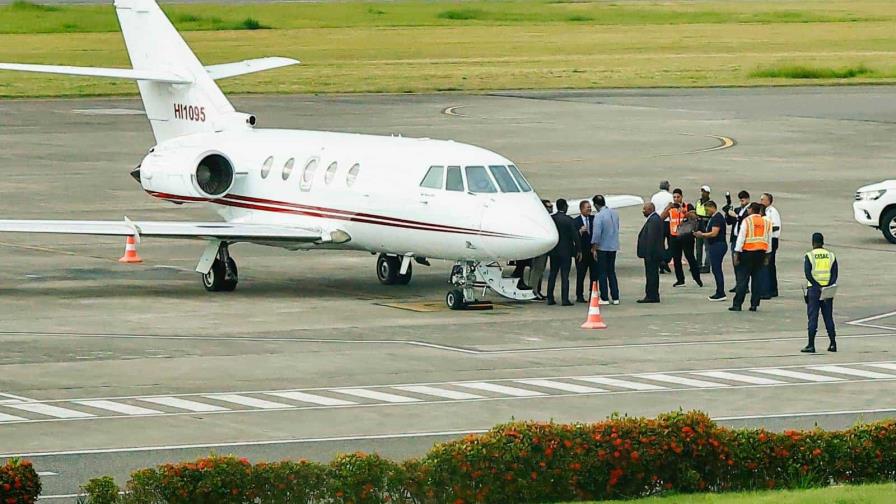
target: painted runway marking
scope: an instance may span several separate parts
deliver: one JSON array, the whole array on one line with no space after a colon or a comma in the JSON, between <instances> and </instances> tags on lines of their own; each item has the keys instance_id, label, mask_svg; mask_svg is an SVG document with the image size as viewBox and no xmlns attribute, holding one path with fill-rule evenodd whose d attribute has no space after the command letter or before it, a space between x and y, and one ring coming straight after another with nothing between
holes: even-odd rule
<instances>
[{"instance_id":1,"label":"painted runway marking","mask_svg":"<svg viewBox=\"0 0 896 504\"><path fill-rule=\"evenodd\" d=\"M896 363L870 363L869 366L871 366L885 369L896 370Z\"/></svg>"},{"instance_id":2,"label":"painted runway marking","mask_svg":"<svg viewBox=\"0 0 896 504\"><path fill-rule=\"evenodd\" d=\"M843 379L824 375L813 374L783 369L770 368L766 369L756 369L757 372L796 379L805 381L818 382L828 382L839 381Z\"/></svg>"},{"instance_id":3,"label":"painted runway marking","mask_svg":"<svg viewBox=\"0 0 896 504\"><path fill-rule=\"evenodd\" d=\"M842 374L867 378L878 379L896 378L896 375L864 370L856 369L833 365L829 365L825 366L813 366L808 369L817 371L821 371L838 374Z\"/></svg>"},{"instance_id":4,"label":"painted runway marking","mask_svg":"<svg viewBox=\"0 0 896 504\"><path fill-rule=\"evenodd\" d=\"M48 471L40 471L36 474L40 477L56 476L59 474L54 472Z\"/></svg>"},{"instance_id":5,"label":"painted runway marking","mask_svg":"<svg viewBox=\"0 0 896 504\"><path fill-rule=\"evenodd\" d=\"M708 377L759 385L768 385L781 384L786 383L781 381L772 379L732 373L723 371L709 371L707 372L697 372L692 374L694 374Z\"/></svg>"},{"instance_id":6,"label":"painted runway marking","mask_svg":"<svg viewBox=\"0 0 896 504\"><path fill-rule=\"evenodd\" d=\"M524 379L522 380L516 380L514 382L529 385L575 393L591 393L606 392L606 390L598 388L551 380L541 379Z\"/></svg>"},{"instance_id":7,"label":"painted runway marking","mask_svg":"<svg viewBox=\"0 0 896 504\"><path fill-rule=\"evenodd\" d=\"M93 417L94 415L87 413L42 403L24 403L20 404L9 404L4 406L30 412L57 418L82 418Z\"/></svg>"},{"instance_id":8,"label":"painted runway marking","mask_svg":"<svg viewBox=\"0 0 896 504\"><path fill-rule=\"evenodd\" d=\"M75 403L94 408L101 409L128 415L139 415L158 414L163 413L160 411L106 400L88 400L86 401L74 401Z\"/></svg>"},{"instance_id":9,"label":"painted runway marking","mask_svg":"<svg viewBox=\"0 0 896 504\"><path fill-rule=\"evenodd\" d=\"M699 388L706 388L727 387L727 384L711 382L683 377L675 376L664 374L654 373L656 374L648 374L638 375L638 377L656 381L671 383Z\"/></svg>"},{"instance_id":10,"label":"painted runway marking","mask_svg":"<svg viewBox=\"0 0 896 504\"><path fill-rule=\"evenodd\" d=\"M144 398L140 400L150 402L157 404L174 408L186 410L194 412L203 412L226 411L226 408L221 407L199 402L172 397L154 397L150 398Z\"/></svg>"},{"instance_id":11,"label":"painted runway marking","mask_svg":"<svg viewBox=\"0 0 896 504\"><path fill-rule=\"evenodd\" d=\"M0 398L7 398L5 399L0 399L0 403L9 402L30 402L34 400L24 397L7 393L0 393Z\"/></svg>"},{"instance_id":12,"label":"painted runway marking","mask_svg":"<svg viewBox=\"0 0 896 504\"><path fill-rule=\"evenodd\" d=\"M77 114L88 115L94 115L98 116L103 115L110 115L114 116L121 115L145 115L144 111L135 109L113 108L97 108L95 109L73 109L72 112Z\"/></svg>"},{"instance_id":13,"label":"painted runway marking","mask_svg":"<svg viewBox=\"0 0 896 504\"><path fill-rule=\"evenodd\" d=\"M344 406L357 404L355 402L321 396L300 392L290 391L292 392L273 392L265 394L298 401L325 406Z\"/></svg>"},{"instance_id":14,"label":"painted runway marking","mask_svg":"<svg viewBox=\"0 0 896 504\"><path fill-rule=\"evenodd\" d=\"M357 388L359 389L339 389L334 391L344 394L391 403L404 403L419 402L420 399L381 392L373 390Z\"/></svg>"},{"instance_id":15,"label":"painted runway marking","mask_svg":"<svg viewBox=\"0 0 896 504\"><path fill-rule=\"evenodd\" d=\"M210 399L222 401L260 409L278 409L291 408L292 406L288 404L281 403L235 394L215 394L211 395L206 395L202 396Z\"/></svg>"},{"instance_id":16,"label":"painted runway marking","mask_svg":"<svg viewBox=\"0 0 896 504\"><path fill-rule=\"evenodd\" d=\"M22 421L27 419L24 418L2 413L0 413L0 422Z\"/></svg>"},{"instance_id":17,"label":"painted runway marking","mask_svg":"<svg viewBox=\"0 0 896 504\"><path fill-rule=\"evenodd\" d=\"M846 322L846 324L857 326L867 327L871 328L889 330L896 330L896 328L892 327L879 325L875 324L867 324L870 322L881 319L893 316L896 316L896 311L875 315L860 319Z\"/></svg>"},{"instance_id":18,"label":"painted runway marking","mask_svg":"<svg viewBox=\"0 0 896 504\"><path fill-rule=\"evenodd\" d=\"M657 385L637 382L627 381L613 378L596 376L591 376L587 377L577 377L574 379L586 381L593 383L602 384L620 388L642 391L648 391L663 390L667 388L665 387Z\"/></svg>"},{"instance_id":19,"label":"painted runway marking","mask_svg":"<svg viewBox=\"0 0 896 504\"><path fill-rule=\"evenodd\" d=\"M492 392L509 396L518 397L528 397L541 396L545 395L544 393L530 390L483 382L469 382L465 383L456 383L455 385Z\"/></svg>"},{"instance_id":20,"label":"painted runway marking","mask_svg":"<svg viewBox=\"0 0 896 504\"><path fill-rule=\"evenodd\" d=\"M469 393L422 385L403 386L391 387L399 390L448 399L457 400L479 399L483 397L479 395Z\"/></svg>"}]
</instances>

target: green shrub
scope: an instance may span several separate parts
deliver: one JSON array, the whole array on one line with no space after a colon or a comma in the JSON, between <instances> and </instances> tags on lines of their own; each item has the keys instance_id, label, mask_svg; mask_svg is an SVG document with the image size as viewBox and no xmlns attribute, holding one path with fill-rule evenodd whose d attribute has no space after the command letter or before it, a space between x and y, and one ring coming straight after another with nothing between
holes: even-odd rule
<instances>
[{"instance_id":1,"label":"green shrub","mask_svg":"<svg viewBox=\"0 0 896 504\"><path fill-rule=\"evenodd\" d=\"M486 13L482 9L467 8L465 9L453 9L440 12L437 17L441 19L460 20L471 20L484 18Z\"/></svg>"},{"instance_id":2,"label":"green shrub","mask_svg":"<svg viewBox=\"0 0 896 504\"><path fill-rule=\"evenodd\" d=\"M29 461L14 458L7 461L5 465L0 467L0 503L7 504L31 504L35 503L42 489L38 475Z\"/></svg>"},{"instance_id":3,"label":"green shrub","mask_svg":"<svg viewBox=\"0 0 896 504\"><path fill-rule=\"evenodd\" d=\"M9 7L14 10L21 11L48 12L54 12L61 10L57 6L34 3L26 0L14 0Z\"/></svg>"},{"instance_id":4,"label":"green shrub","mask_svg":"<svg viewBox=\"0 0 896 504\"><path fill-rule=\"evenodd\" d=\"M86 504L116 504L120 501L119 496L120 489L115 483L113 478L109 476L95 478L90 480L80 488L87 496Z\"/></svg>"},{"instance_id":5,"label":"green shrub","mask_svg":"<svg viewBox=\"0 0 896 504\"><path fill-rule=\"evenodd\" d=\"M756 78L779 78L802 79L843 79L852 78L873 73L872 70L863 65L839 69L823 67L811 67L800 65L790 65L761 69L753 71L750 76Z\"/></svg>"},{"instance_id":6,"label":"green shrub","mask_svg":"<svg viewBox=\"0 0 896 504\"><path fill-rule=\"evenodd\" d=\"M241 29L250 30L269 29L270 27L262 24L257 20L251 17L248 17L241 21L239 25Z\"/></svg>"}]
</instances>

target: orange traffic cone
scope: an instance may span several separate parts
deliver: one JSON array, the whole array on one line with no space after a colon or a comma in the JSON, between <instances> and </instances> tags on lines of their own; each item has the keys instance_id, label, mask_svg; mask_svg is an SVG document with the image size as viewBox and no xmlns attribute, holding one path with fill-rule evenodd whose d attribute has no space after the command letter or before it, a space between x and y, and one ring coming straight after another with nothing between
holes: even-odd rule
<instances>
[{"instance_id":1,"label":"orange traffic cone","mask_svg":"<svg viewBox=\"0 0 896 504\"><path fill-rule=\"evenodd\" d=\"M606 329L607 327L602 318L599 307L600 303L599 291L597 282L593 282L591 294L591 300L587 320L581 327L584 329Z\"/></svg>"},{"instance_id":2,"label":"orange traffic cone","mask_svg":"<svg viewBox=\"0 0 896 504\"><path fill-rule=\"evenodd\" d=\"M119 260L119 262L124 263L142 263L143 261L139 256L136 249L136 242L135 237L131 235L132 236L127 236L125 252L123 256Z\"/></svg>"}]
</instances>

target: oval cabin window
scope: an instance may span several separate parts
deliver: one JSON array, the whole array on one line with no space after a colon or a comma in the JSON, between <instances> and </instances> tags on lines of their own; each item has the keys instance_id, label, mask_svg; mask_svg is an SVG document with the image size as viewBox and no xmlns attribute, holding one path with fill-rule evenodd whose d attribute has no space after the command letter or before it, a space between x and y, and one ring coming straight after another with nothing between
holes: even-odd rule
<instances>
[{"instance_id":1,"label":"oval cabin window","mask_svg":"<svg viewBox=\"0 0 896 504\"><path fill-rule=\"evenodd\" d=\"M261 178L263 179L267 178L271 170L274 160L273 156L269 156L264 162L261 168L260 173Z\"/></svg>"}]
</instances>

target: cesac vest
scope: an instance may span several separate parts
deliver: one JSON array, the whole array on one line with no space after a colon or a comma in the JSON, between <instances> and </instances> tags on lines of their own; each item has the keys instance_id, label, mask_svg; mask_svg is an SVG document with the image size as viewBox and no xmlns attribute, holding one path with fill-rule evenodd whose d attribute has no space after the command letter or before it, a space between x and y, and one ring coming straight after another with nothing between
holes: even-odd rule
<instances>
[{"instance_id":1,"label":"cesac vest","mask_svg":"<svg viewBox=\"0 0 896 504\"><path fill-rule=\"evenodd\" d=\"M823 248L816 248L806 254L806 256L809 260L812 268L811 274L814 280L820 285L824 287L829 285L831 276L831 270L836 259L833 253ZM810 282L807 286L811 286Z\"/></svg>"},{"instance_id":2,"label":"cesac vest","mask_svg":"<svg viewBox=\"0 0 896 504\"><path fill-rule=\"evenodd\" d=\"M768 220L757 214L753 214L744 219L741 225L745 227L746 236L743 247L743 251L768 251L770 246L770 238L771 226Z\"/></svg>"},{"instance_id":3,"label":"cesac vest","mask_svg":"<svg viewBox=\"0 0 896 504\"><path fill-rule=\"evenodd\" d=\"M695 210L697 215L704 218L709 217L709 215L704 203L698 199L695 204Z\"/></svg>"},{"instance_id":4,"label":"cesac vest","mask_svg":"<svg viewBox=\"0 0 896 504\"><path fill-rule=\"evenodd\" d=\"M683 202L680 209L672 208L669 212L670 235L675 237L679 236L678 229L681 224L686 220L688 204Z\"/></svg>"}]
</instances>

